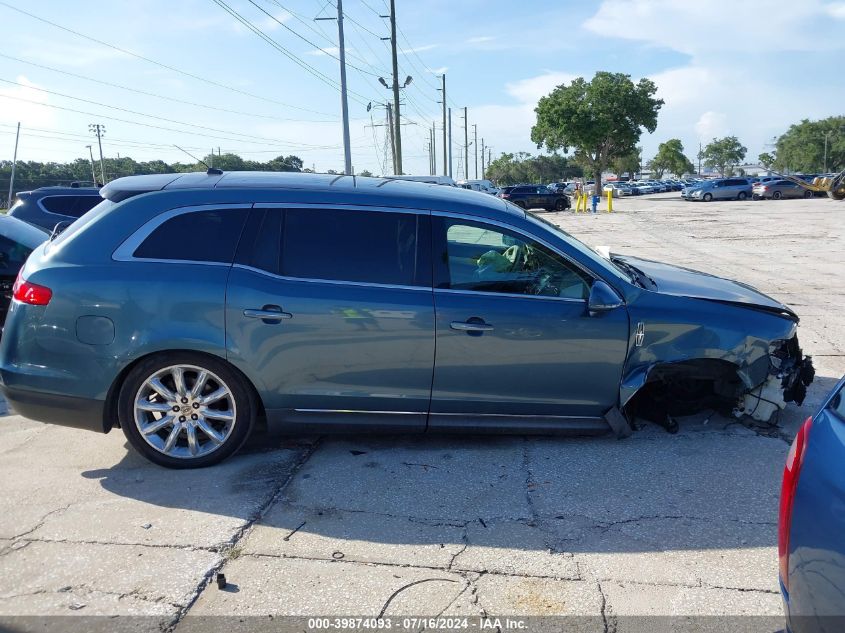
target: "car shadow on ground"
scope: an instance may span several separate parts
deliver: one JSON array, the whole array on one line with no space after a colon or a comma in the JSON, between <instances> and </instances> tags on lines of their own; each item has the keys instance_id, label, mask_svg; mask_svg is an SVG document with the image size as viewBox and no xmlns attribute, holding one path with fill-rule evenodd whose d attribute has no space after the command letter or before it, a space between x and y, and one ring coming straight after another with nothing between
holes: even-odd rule
<instances>
[{"instance_id":1,"label":"car shadow on ground","mask_svg":"<svg viewBox=\"0 0 845 633\"><path fill-rule=\"evenodd\" d=\"M113 466L81 473L115 495L160 507L192 512L200 523L203 515L222 515L254 523L262 548L277 554L298 554L354 557L356 551L377 546L384 556L405 560L409 549L447 558L469 545L489 551L584 552L644 552L686 550L761 548L775 546L779 487L788 444L776 429L752 429L712 413L681 421L681 431L674 435L648 425L622 441L610 436L585 438L522 436L376 435L362 434L303 438L268 432L256 435L237 456L213 468L176 472L149 464L127 446L126 456ZM837 379L819 377L813 391L831 388ZM788 407L788 417L804 419L812 410Z\"/></svg>"}]
</instances>

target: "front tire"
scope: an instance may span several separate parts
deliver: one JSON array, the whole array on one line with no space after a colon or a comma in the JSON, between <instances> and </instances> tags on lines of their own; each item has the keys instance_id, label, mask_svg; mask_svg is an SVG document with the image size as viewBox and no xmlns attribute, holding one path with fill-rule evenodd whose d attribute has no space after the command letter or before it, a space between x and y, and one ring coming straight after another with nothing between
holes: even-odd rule
<instances>
[{"instance_id":1,"label":"front tire","mask_svg":"<svg viewBox=\"0 0 845 633\"><path fill-rule=\"evenodd\" d=\"M747 197L747 193L745 192L739 192L737 199L740 201L744 201Z\"/></svg>"},{"instance_id":2,"label":"front tire","mask_svg":"<svg viewBox=\"0 0 845 633\"><path fill-rule=\"evenodd\" d=\"M243 377L223 360L207 355L189 352L168 352L154 355L142 361L129 372L121 388L118 404L120 424L130 444L148 460L168 468L198 468L216 464L230 456L240 448L248 437L257 415L257 407L251 388Z\"/></svg>"},{"instance_id":3,"label":"front tire","mask_svg":"<svg viewBox=\"0 0 845 633\"><path fill-rule=\"evenodd\" d=\"M774 193L773 191L772 198L774 200L780 200L782 196L782 193L779 191L775 191Z\"/></svg>"},{"instance_id":4,"label":"front tire","mask_svg":"<svg viewBox=\"0 0 845 633\"><path fill-rule=\"evenodd\" d=\"M702 197L703 201L708 202L712 201L713 197L712 194L708 193L705 193Z\"/></svg>"},{"instance_id":5,"label":"front tire","mask_svg":"<svg viewBox=\"0 0 845 633\"><path fill-rule=\"evenodd\" d=\"M804 193L804 198L807 199L814 197L814 192L810 190L806 190Z\"/></svg>"},{"instance_id":6,"label":"front tire","mask_svg":"<svg viewBox=\"0 0 845 633\"><path fill-rule=\"evenodd\" d=\"M559 212L564 211L569 208L569 205L567 200L563 199L558 199L555 204L555 210Z\"/></svg>"}]
</instances>

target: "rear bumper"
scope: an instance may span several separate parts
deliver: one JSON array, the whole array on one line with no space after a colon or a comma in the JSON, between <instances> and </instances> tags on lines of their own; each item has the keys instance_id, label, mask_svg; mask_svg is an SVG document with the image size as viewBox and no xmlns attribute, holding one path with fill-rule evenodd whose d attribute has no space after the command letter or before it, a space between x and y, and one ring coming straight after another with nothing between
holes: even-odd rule
<instances>
[{"instance_id":1,"label":"rear bumper","mask_svg":"<svg viewBox=\"0 0 845 633\"><path fill-rule=\"evenodd\" d=\"M0 392L15 412L27 418L43 422L105 433L110 430L111 426L104 423L104 401L53 394L8 387L0 383Z\"/></svg>"}]
</instances>

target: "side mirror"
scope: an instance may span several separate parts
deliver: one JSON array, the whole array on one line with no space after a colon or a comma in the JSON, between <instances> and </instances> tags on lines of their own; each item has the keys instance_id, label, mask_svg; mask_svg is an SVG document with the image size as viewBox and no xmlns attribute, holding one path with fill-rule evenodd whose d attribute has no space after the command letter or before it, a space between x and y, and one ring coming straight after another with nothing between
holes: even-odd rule
<instances>
[{"instance_id":1,"label":"side mirror","mask_svg":"<svg viewBox=\"0 0 845 633\"><path fill-rule=\"evenodd\" d=\"M596 280L592 285L588 300L588 312L590 316L594 316L600 313L605 312L619 307L624 304L622 300L619 296L608 284L600 280Z\"/></svg>"}]
</instances>

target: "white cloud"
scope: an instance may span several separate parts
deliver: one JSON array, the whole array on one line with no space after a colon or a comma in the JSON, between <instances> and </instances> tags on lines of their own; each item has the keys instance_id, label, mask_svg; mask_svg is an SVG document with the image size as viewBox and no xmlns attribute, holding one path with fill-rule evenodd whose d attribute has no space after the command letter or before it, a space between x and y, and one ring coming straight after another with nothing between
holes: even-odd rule
<instances>
[{"instance_id":1,"label":"white cloud","mask_svg":"<svg viewBox=\"0 0 845 633\"><path fill-rule=\"evenodd\" d=\"M835 2L826 6L826 10L829 15L835 18L840 19L845 19L845 2Z\"/></svg>"},{"instance_id":2,"label":"white cloud","mask_svg":"<svg viewBox=\"0 0 845 633\"><path fill-rule=\"evenodd\" d=\"M406 49L401 50L405 53L421 52L437 48L438 44L430 44Z\"/></svg>"},{"instance_id":3,"label":"white cloud","mask_svg":"<svg viewBox=\"0 0 845 633\"><path fill-rule=\"evenodd\" d=\"M724 113L711 111L708 111L703 113L694 126L695 131L701 141L706 143L712 139L726 135L729 129L727 123L727 117Z\"/></svg>"},{"instance_id":4,"label":"white cloud","mask_svg":"<svg viewBox=\"0 0 845 633\"><path fill-rule=\"evenodd\" d=\"M37 89L38 85L30 81L27 77L21 75L16 78L17 82L24 86L6 86L0 87L0 97L9 97L0 99L0 122L7 124L14 124L21 122L22 128L31 127L50 127L54 125L56 118L56 111L51 108L40 105L49 103L49 95Z\"/></svg>"},{"instance_id":5,"label":"white cloud","mask_svg":"<svg viewBox=\"0 0 845 633\"><path fill-rule=\"evenodd\" d=\"M338 55L339 51L339 47L325 47L323 48L315 49L307 52L307 54L317 56L321 56L330 55L334 56Z\"/></svg>"},{"instance_id":6,"label":"white cloud","mask_svg":"<svg viewBox=\"0 0 845 633\"><path fill-rule=\"evenodd\" d=\"M478 44L490 42L495 40L496 38L492 36L479 36L475 37L472 37L466 40L466 43L471 44Z\"/></svg>"},{"instance_id":7,"label":"white cloud","mask_svg":"<svg viewBox=\"0 0 845 633\"><path fill-rule=\"evenodd\" d=\"M433 69L431 69L430 72L435 75L441 75L445 73L449 70L449 66L443 66Z\"/></svg>"},{"instance_id":8,"label":"white cloud","mask_svg":"<svg viewBox=\"0 0 845 633\"><path fill-rule=\"evenodd\" d=\"M705 52L722 53L729 51L755 53L793 50L810 51L845 48L845 38L835 36L835 26L826 23L831 15L839 15L843 10L843 3L826 4L820 0L802 0L798 4L793 0L767 0L763 1L709 0L705 2L680 2L676 0L604 0L596 14L583 23L585 28L605 37L609 34L622 38L641 41L693 55Z\"/></svg>"},{"instance_id":9,"label":"white cloud","mask_svg":"<svg viewBox=\"0 0 845 633\"><path fill-rule=\"evenodd\" d=\"M521 102L529 104L534 107L541 97L545 96L560 84L569 83L578 76L560 72L547 72L541 75L506 84L505 88L508 93Z\"/></svg>"}]
</instances>

